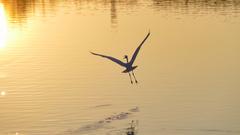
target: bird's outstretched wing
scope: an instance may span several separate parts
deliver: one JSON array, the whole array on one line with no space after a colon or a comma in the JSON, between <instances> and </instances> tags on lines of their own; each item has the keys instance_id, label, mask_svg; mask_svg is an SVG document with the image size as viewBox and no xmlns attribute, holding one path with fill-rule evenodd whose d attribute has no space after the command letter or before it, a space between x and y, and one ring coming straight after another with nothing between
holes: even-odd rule
<instances>
[{"instance_id":1,"label":"bird's outstretched wing","mask_svg":"<svg viewBox=\"0 0 240 135\"><path fill-rule=\"evenodd\" d=\"M91 52L90 51L91 54L103 57L108 59L124 67L126 66L126 63L123 62L113 57L104 55Z\"/></svg>"},{"instance_id":2,"label":"bird's outstretched wing","mask_svg":"<svg viewBox=\"0 0 240 135\"><path fill-rule=\"evenodd\" d=\"M137 48L134 53L132 57L130 62L128 62L132 65L134 62L140 49L141 49L141 47L149 36L150 34L150 30L147 35L141 43Z\"/></svg>"}]
</instances>

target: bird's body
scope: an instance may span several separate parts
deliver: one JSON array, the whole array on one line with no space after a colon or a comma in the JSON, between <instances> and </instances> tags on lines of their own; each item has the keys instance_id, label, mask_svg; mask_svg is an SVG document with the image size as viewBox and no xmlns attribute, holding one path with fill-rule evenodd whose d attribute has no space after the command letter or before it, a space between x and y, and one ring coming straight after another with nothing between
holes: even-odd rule
<instances>
[{"instance_id":1,"label":"bird's body","mask_svg":"<svg viewBox=\"0 0 240 135\"><path fill-rule=\"evenodd\" d=\"M121 72L124 73L128 73L134 70L134 69L138 67L139 66L130 66L126 67L127 68L123 71Z\"/></svg>"},{"instance_id":2,"label":"bird's body","mask_svg":"<svg viewBox=\"0 0 240 135\"><path fill-rule=\"evenodd\" d=\"M130 72L132 72L132 74L134 77L136 84L137 82L137 81L134 74L133 70L137 68L137 66L133 66L133 64L137 56L137 55L146 39L149 37L150 33L150 31L141 43L137 48L134 53L130 61L128 61L128 56L126 55L124 56L124 60L125 58L127 62L126 63L121 61L122 60L117 59L113 57L104 55L91 52L94 55L100 56L108 59L126 68L123 72L122 70L122 73L129 73L129 74L131 81L132 84L132 81Z\"/></svg>"}]
</instances>

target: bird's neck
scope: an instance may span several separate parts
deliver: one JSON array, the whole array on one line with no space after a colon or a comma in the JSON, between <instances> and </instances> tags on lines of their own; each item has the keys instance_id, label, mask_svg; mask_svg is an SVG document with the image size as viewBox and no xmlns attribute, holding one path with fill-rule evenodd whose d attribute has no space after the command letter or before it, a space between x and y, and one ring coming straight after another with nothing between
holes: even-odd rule
<instances>
[{"instance_id":1,"label":"bird's neck","mask_svg":"<svg viewBox=\"0 0 240 135\"><path fill-rule=\"evenodd\" d=\"M126 60L128 64L128 57L126 57Z\"/></svg>"}]
</instances>

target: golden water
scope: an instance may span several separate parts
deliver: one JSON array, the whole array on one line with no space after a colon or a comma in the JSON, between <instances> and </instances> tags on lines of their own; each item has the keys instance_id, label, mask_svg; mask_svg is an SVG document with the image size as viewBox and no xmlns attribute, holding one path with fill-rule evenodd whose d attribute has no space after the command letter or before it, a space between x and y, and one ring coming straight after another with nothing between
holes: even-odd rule
<instances>
[{"instance_id":1,"label":"golden water","mask_svg":"<svg viewBox=\"0 0 240 135\"><path fill-rule=\"evenodd\" d=\"M188 0L184 1L178 0L133 0L129 1L121 0L70 0L66 1L56 0L0 0L0 113L0 135L66 135L70 134L79 135L85 134L108 135L119 134L133 120L139 120L138 135L240 135L240 70L240 38L240 0ZM138 67L134 72L140 84L132 85L127 74L122 74L123 68L105 59L91 55L89 51L105 54L121 59L126 54L130 56L150 29L151 35L142 48L135 63ZM108 117L117 116L122 112L132 113L121 119L115 119L105 124L98 123ZM132 111L137 106L139 110Z\"/></svg>"}]
</instances>

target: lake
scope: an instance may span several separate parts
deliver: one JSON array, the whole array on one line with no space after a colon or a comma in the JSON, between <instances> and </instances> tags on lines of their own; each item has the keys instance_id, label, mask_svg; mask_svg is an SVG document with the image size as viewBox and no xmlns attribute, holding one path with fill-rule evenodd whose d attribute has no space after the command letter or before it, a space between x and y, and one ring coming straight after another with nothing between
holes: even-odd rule
<instances>
[{"instance_id":1,"label":"lake","mask_svg":"<svg viewBox=\"0 0 240 135\"><path fill-rule=\"evenodd\" d=\"M234 0L89 0L0 0L0 113L0 135L123 135L132 120L137 121L138 135L240 135L240 129L240 52L240 0ZM134 72L139 84L131 84L128 74L121 73L124 69L118 65L106 59L92 55L90 51L115 57L125 62L123 56L128 54L129 58L150 30L151 34L142 47L133 65L139 65Z\"/></svg>"}]
</instances>

